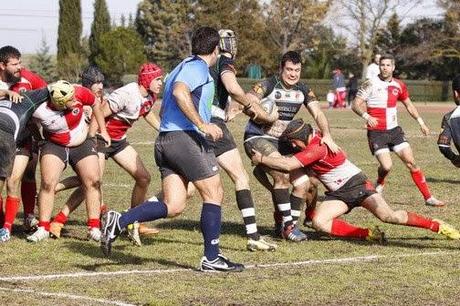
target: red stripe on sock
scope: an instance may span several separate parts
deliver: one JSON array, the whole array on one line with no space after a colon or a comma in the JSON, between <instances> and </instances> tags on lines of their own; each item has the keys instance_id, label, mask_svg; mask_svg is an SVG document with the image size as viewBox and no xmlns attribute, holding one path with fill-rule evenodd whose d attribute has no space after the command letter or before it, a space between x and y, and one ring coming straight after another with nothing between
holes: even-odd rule
<instances>
[{"instance_id":1,"label":"red stripe on sock","mask_svg":"<svg viewBox=\"0 0 460 306\"><path fill-rule=\"evenodd\" d=\"M38 226L39 227L45 227L43 228L47 231L49 231L50 227L50 222L48 221L39 221Z\"/></svg>"},{"instance_id":2,"label":"red stripe on sock","mask_svg":"<svg viewBox=\"0 0 460 306\"><path fill-rule=\"evenodd\" d=\"M357 227L339 219L333 219L332 223L331 232L332 235L340 237L346 237L353 238L364 239L368 236L369 232L369 230L365 228L363 228Z\"/></svg>"},{"instance_id":3,"label":"red stripe on sock","mask_svg":"<svg viewBox=\"0 0 460 306\"><path fill-rule=\"evenodd\" d=\"M26 216L30 214L34 214L35 203L36 199L36 183L34 182L25 182L23 181L21 185L21 194L24 210L24 215Z\"/></svg>"},{"instance_id":4,"label":"red stripe on sock","mask_svg":"<svg viewBox=\"0 0 460 306\"><path fill-rule=\"evenodd\" d=\"M431 197L431 194L424 175L422 171L420 170L418 170L414 172L411 172L411 175L414 182L423 196L425 200L426 200Z\"/></svg>"},{"instance_id":5,"label":"red stripe on sock","mask_svg":"<svg viewBox=\"0 0 460 306\"><path fill-rule=\"evenodd\" d=\"M66 224L67 220L68 222L68 218L62 211L60 212L54 217L53 222L57 222L62 224Z\"/></svg>"},{"instance_id":6,"label":"red stripe on sock","mask_svg":"<svg viewBox=\"0 0 460 306\"><path fill-rule=\"evenodd\" d=\"M100 219L88 219L87 224L88 227L91 228L100 228Z\"/></svg>"},{"instance_id":7,"label":"red stripe on sock","mask_svg":"<svg viewBox=\"0 0 460 306\"><path fill-rule=\"evenodd\" d=\"M20 203L20 199L16 197L8 196L7 197L5 205L4 224L3 226L11 231L15 218L19 208Z\"/></svg>"},{"instance_id":8,"label":"red stripe on sock","mask_svg":"<svg viewBox=\"0 0 460 306\"><path fill-rule=\"evenodd\" d=\"M408 218L406 225L415 227L428 229L434 232L438 232L439 230L439 222L433 220L417 214L412 212L407 212Z\"/></svg>"},{"instance_id":9,"label":"red stripe on sock","mask_svg":"<svg viewBox=\"0 0 460 306\"><path fill-rule=\"evenodd\" d=\"M313 220L313 218L315 215L315 208L313 207L309 208L307 208L305 212L305 219L309 221Z\"/></svg>"}]
</instances>

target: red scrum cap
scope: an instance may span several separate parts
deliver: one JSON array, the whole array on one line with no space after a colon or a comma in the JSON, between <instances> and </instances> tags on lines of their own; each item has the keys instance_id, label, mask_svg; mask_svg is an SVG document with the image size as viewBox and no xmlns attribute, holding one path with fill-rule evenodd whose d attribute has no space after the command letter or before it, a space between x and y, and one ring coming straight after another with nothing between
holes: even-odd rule
<instances>
[{"instance_id":1,"label":"red scrum cap","mask_svg":"<svg viewBox=\"0 0 460 306\"><path fill-rule=\"evenodd\" d=\"M150 63L145 63L140 67L138 75L138 84L143 86L145 89L149 90L149 88L151 81L163 75L163 72L161 68L157 65L149 62Z\"/></svg>"}]
</instances>

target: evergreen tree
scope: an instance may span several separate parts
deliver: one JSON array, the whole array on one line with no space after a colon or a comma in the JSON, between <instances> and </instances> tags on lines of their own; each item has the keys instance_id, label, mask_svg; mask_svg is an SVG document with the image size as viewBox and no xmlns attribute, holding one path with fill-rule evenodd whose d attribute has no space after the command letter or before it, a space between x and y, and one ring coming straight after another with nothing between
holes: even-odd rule
<instances>
[{"instance_id":1,"label":"evergreen tree","mask_svg":"<svg viewBox=\"0 0 460 306\"><path fill-rule=\"evenodd\" d=\"M94 3L94 17L91 28L91 32L89 40L90 53L89 62L94 65L94 59L100 51L100 38L102 34L109 32L111 28L110 17L108 9L105 0L96 0Z\"/></svg>"},{"instance_id":2,"label":"evergreen tree","mask_svg":"<svg viewBox=\"0 0 460 306\"><path fill-rule=\"evenodd\" d=\"M57 69L60 78L65 78L72 81L75 76L75 69L80 70L83 60L81 53L81 45L80 40L82 35L81 4L80 0L59 0L59 20L57 46ZM77 65L77 67L73 67L72 65ZM78 80L78 73L76 77Z\"/></svg>"},{"instance_id":3,"label":"evergreen tree","mask_svg":"<svg viewBox=\"0 0 460 306\"><path fill-rule=\"evenodd\" d=\"M117 27L102 35L100 41L100 53L95 58L95 63L103 72L109 81L115 83L119 83L124 74L132 74L137 73L139 66L146 61L146 57L143 51L143 43L140 36L135 30L130 28Z\"/></svg>"},{"instance_id":4,"label":"evergreen tree","mask_svg":"<svg viewBox=\"0 0 460 306\"><path fill-rule=\"evenodd\" d=\"M49 53L50 47L47 43L44 34L41 41L41 46L35 55L32 56L31 62L29 68L40 75L42 77L48 82L51 82L55 77L55 66L53 62L53 56Z\"/></svg>"}]
</instances>

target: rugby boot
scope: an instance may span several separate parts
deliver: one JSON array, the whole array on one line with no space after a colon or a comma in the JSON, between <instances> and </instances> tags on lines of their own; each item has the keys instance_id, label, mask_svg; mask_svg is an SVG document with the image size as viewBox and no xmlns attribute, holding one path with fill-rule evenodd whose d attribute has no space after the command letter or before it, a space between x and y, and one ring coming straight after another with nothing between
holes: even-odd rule
<instances>
[{"instance_id":1,"label":"rugby boot","mask_svg":"<svg viewBox=\"0 0 460 306\"><path fill-rule=\"evenodd\" d=\"M39 226L35 232L31 235L27 236L27 241L32 242L37 242L48 239L50 235L49 231L46 230L45 227Z\"/></svg>"},{"instance_id":2,"label":"rugby boot","mask_svg":"<svg viewBox=\"0 0 460 306\"><path fill-rule=\"evenodd\" d=\"M384 189L384 184L380 184L376 183L375 185L375 189L377 193L382 194Z\"/></svg>"},{"instance_id":3,"label":"rugby boot","mask_svg":"<svg viewBox=\"0 0 460 306\"><path fill-rule=\"evenodd\" d=\"M221 254L219 254L217 258L213 261L209 261L206 257L202 257L200 264L200 270L204 272L241 272L245 269L244 265L237 263L232 262Z\"/></svg>"},{"instance_id":4,"label":"rugby boot","mask_svg":"<svg viewBox=\"0 0 460 306\"><path fill-rule=\"evenodd\" d=\"M386 240L385 233L377 226L372 227L374 228L368 229L368 235L366 238L366 240L376 242L383 245L387 243L387 238Z\"/></svg>"},{"instance_id":5,"label":"rugby boot","mask_svg":"<svg viewBox=\"0 0 460 306\"><path fill-rule=\"evenodd\" d=\"M88 233L87 236L88 240L94 240L92 241L100 242L101 240L101 231L100 229L96 227L93 227L88 229Z\"/></svg>"},{"instance_id":6,"label":"rugby boot","mask_svg":"<svg viewBox=\"0 0 460 306\"><path fill-rule=\"evenodd\" d=\"M26 232L30 232L34 230L36 230L37 227L39 222L37 218L32 214L28 214L24 219L24 224L23 222L24 228L24 229Z\"/></svg>"},{"instance_id":7,"label":"rugby boot","mask_svg":"<svg viewBox=\"0 0 460 306\"><path fill-rule=\"evenodd\" d=\"M250 251L275 251L277 247L277 245L266 238L261 237L257 240L256 240L249 238L247 242L247 249Z\"/></svg>"},{"instance_id":8,"label":"rugby boot","mask_svg":"<svg viewBox=\"0 0 460 306\"><path fill-rule=\"evenodd\" d=\"M111 250L112 244L120 234L122 230L119 226L119 219L121 216L121 214L115 211L107 211L102 217L101 223L102 235L100 240L101 244L100 246L102 251L105 256L111 256Z\"/></svg>"},{"instance_id":9,"label":"rugby boot","mask_svg":"<svg viewBox=\"0 0 460 306\"><path fill-rule=\"evenodd\" d=\"M287 240L295 242L300 242L308 239L307 235L300 231L298 227L296 225L292 224L291 225L285 226L282 232L282 237Z\"/></svg>"},{"instance_id":10,"label":"rugby boot","mask_svg":"<svg viewBox=\"0 0 460 306\"><path fill-rule=\"evenodd\" d=\"M9 241L11 238L10 234L10 230L6 228L1 228L0 231L0 243Z\"/></svg>"},{"instance_id":11,"label":"rugby boot","mask_svg":"<svg viewBox=\"0 0 460 306\"><path fill-rule=\"evenodd\" d=\"M440 207L445 206L445 204L444 202L439 200L432 196L426 200L425 203L427 206Z\"/></svg>"},{"instance_id":12,"label":"rugby boot","mask_svg":"<svg viewBox=\"0 0 460 306\"><path fill-rule=\"evenodd\" d=\"M56 238L59 239L61 235L62 228L64 227L64 224L63 224L59 222L54 222L54 221L50 223L50 235L52 238Z\"/></svg>"},{"instance_id":13,"label":"rugby boot","mask_svg":"<svg viewBox=\"0 0 460 306\"><path fill-rule=\"evenodd\" d=\"M127 229L128 237L134 245L138 246L142 246L142 241L141 243L139 232L139 228L140 224L137 222L136 222L133 224L128 225Z\"/></svg>"},{"instance_id":14,"label":"rugby boot","mask_svg":"<svg viewBox=\"0 0 460 306\"><path fill-rule=\"evenodd\" d=\"M439 227L438 234L439 234L443 235L450 239L455 240L459 240L460 238L460 232L451 225L441 220L432 219L435 221L439 223Z\"/></svg>"}]
</instances>

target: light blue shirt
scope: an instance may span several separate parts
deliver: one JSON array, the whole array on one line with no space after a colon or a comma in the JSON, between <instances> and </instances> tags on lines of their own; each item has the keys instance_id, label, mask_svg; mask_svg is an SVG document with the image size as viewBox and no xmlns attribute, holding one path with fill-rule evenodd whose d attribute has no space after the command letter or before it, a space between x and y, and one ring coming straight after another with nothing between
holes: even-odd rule
<instances>
[{"instance_id":1,"label":"light blue shirt","mask_svg":"<svg viewBox=\"0 0 460 306\"><path fill-rule=\"evenodd\" d=\"M193 130L198 131L198 129L184 114L179 107L173 93L174 86L177 81L183 83L187 86L191 93L193 103L197 111L204 122L209 123L211 116L211 108L214 97L215 88L213 79L209 72L209 68L206 62L197 56L193 56L185 59L170 73L166 81L160 113L161 121L160 128L160 132L173 131L188 131Z\"/></svg>"}]
</instances>

